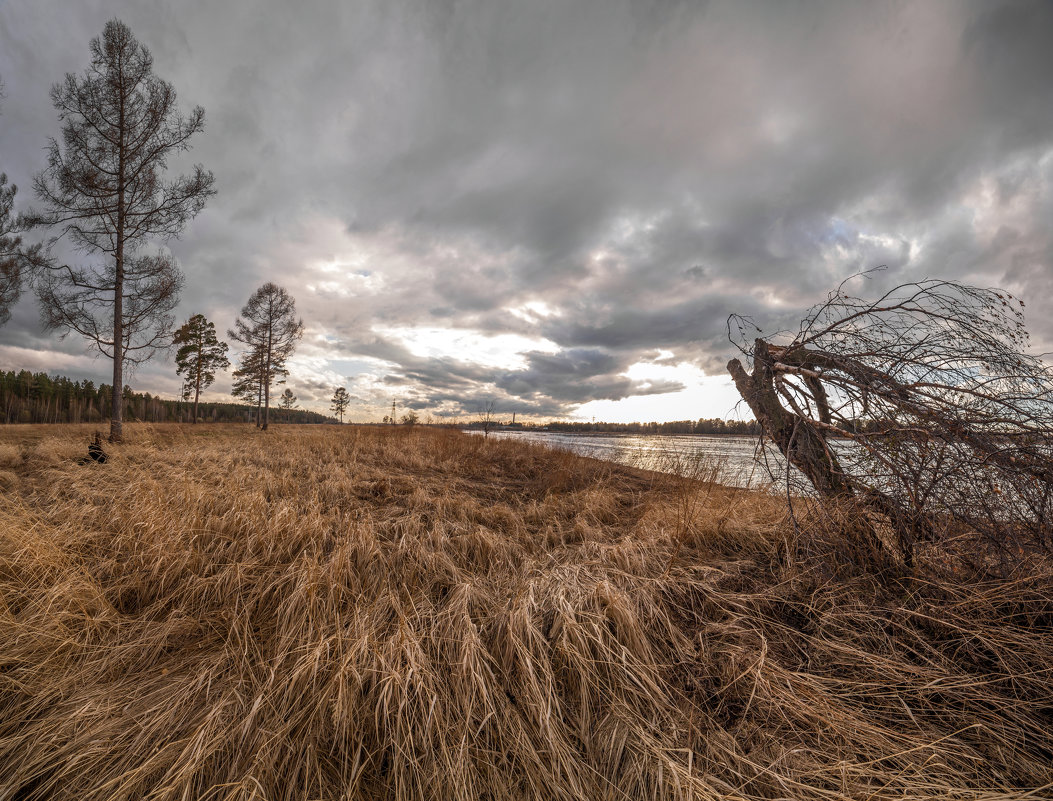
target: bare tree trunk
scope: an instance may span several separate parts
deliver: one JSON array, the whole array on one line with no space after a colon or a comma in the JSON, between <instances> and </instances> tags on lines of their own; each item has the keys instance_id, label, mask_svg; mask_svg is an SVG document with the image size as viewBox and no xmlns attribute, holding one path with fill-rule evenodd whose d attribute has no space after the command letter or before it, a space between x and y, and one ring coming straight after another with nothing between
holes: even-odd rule
<instances>
[{"instance_id":1,"label":"bare tree trunk","mask_svg":"<svg viewBox=\"0 0 1053 801\"><path fill-rule=\"evenodd\" d=\"M122 441L123 403L123 327L122 323L123 305L123 238L119 230L116 260L114 316L113 373L110 443ZM123 228L122 220L117 227Z\"/></svg>"},{"instance_id":2,"label":"bare tree trunk","mask_svg":"<svg viewBox=\"0 0 1053 801\"><path fill-rule=\"evenodd\" d=\"M192 423L196 425L198 418L198 407L202 375L203 339L199 337L198 346L198 351L195 388L195 397L193 409L193 418Z\"/></svg>"},{"instance_id":3,"label":"bare tree trunk","mask_svg":"<svg viewBox=\"0 0 1053 801\"><path fill-rule=\"evenodd\" d=\"M844 474L836 456L828 446L825 438L802 418L786 411L779 400L775 386L774 362L767 342L757 338L755 345L753 375L747 374L738 359L732 359L727 366L737 388L764 430L772 439L788 461L808 478L821 496L833 498L852 498L854 493Z\"/></svg>"},{"instance_id":4,"label":"bare tree trunk","mask_svg":"<svg viewBox=\"0 0 1053 801\"><path fill-rule=\"evenodd\" d=\"M123 318L125 201L125 106L122 86L122 93L119 110L118 131L120 138L118 145L118 182L114 295L113 378L110 442L121 442L123 435L123 346L124 341Z\"/></svg>"},{"instance_id":5,"label":"bare tree trunk","mask_svg":"<svg viewBox=\"0 0 1053 801\"><path fill-rule=\"evenodd\" d=\"M268 336L266 358L264 364L263 377L264 383L264 413L262 430L266 431L268 429L269 407L269 392L271 380L272 341L273 327L273 301L269 302L268 327Z\"/></svg>"}]
</instances>

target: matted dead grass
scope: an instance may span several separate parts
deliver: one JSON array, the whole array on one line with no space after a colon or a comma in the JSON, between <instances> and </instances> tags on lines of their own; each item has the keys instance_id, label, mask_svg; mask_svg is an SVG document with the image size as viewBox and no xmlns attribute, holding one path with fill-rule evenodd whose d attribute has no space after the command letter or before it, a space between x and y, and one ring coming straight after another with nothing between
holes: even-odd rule
<instances>
[{"instance_id":1,"label":"matted dead grass","mask_svg":"<svg viewBox=\"0 0 1053 801\"><path fill-rule=\"evenodd\" d=\"M825 521L798 519L804 537L795 536L778 498L631 470L517 443L425 429L278 427L264 435L246 426L133 426L107 465L78 465L92 427L8 427L0 434L0 799L755 799L1013 799L1053 797L1053 592L1048 565L1039 561L1007 581L964 576L933 555L908 574L874 576L859 553Z\"/></svg>"}]
</instances>

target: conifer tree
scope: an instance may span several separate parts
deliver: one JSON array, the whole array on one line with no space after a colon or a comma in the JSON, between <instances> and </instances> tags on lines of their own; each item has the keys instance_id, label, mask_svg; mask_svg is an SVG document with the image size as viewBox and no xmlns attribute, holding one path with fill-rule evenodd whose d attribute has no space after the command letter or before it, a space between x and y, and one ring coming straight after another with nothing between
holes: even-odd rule
<instances>
[{"instance_id":1,"label":"conifer tree","mask_svg":"<svg viewBox=\"0 0 1053 801\"><path fill-rule=\"evenodd\" d=\"M297 398L290 388L286 388L282 394L279 404L279 407L284 410L290 410L295 409Z\"/></svg>"},{"instance_id":2,"label":"conifer tree","mask_svg":"<svg viewBox=\"0 0 1053 801\"><path fill-rule=\"evenodd\" d=\"M262 420L262 396L261 371L260 367L261 359L259 348L253 348L242 353L239 362L238 368L234 370L231 393L233 397L240 399L255 407L256 412L255 417L256 428L260 427Z\"/></svg>"},{"instance_id":3,"label":"conifer tree","mask_svg":"<svg viewBox=\"0 0 1053 801\"><path fill-rule=\"evenodd\" d=\"M174 333L173 344L179 346L176 356L177 374L183 376L182 400L186 401L193 397L193 423L197 422L200 393L214 382L216 371L226 369L230 363L226 355L228 344L220 341L216 338L215 325L200 314L195 314Z\"/></svg>"},{"instance_id":4,"label":"conifer tree","mask_svg":"<svg viewBox=\"0 0 1053 801\"><path fill-rule=\"evenodd\" d=\"M104 256L104 264L79 267L49 264L37 286L45 324L50 328L80 334L113 362L111 441L119 441L122 436L124 365L143 361L168 342L182 278L174 262L168 255L142 256L141 251L146 242L176 237L213 193L213 175L197 165L191 174L166 182L162 176L170 157L188 149L190 137L203 129L204 110L197 106L185 118L176 111L176 93L170 84L153 75L153 58L121 21L112 19L90 44L91 63L81 78L71 73L52 88L51 97L62 125L62 141L50 140L47 167L35 177L34 188L44 208L27 215L33 224L56 226L80 251Z\"/></svg>"},{"instance_id":5,"label":"conifer tree","mask_svg":"<svg viewBox=\"0 0 1053 801\"><path fill-rule=\"evenodd\" d=\"M345 387L338 387L335 391L331 401L331 409L338 417L341 423L343 422L343 416L350 402L350 397Z\"/></svg>"},{"instance_id":6,"label":"conifer tree","mask_svg":"<svg viewBox=\"0 0 1053 801\"><path fill-rule=\"evenodd\" d=\"M10 310L21 294L24 272L24 260L21 248L22 241L17 220L13 214L14 199L17 192L17 187L7 184L7 176L0 172L0 325L6 323L10 317Z\"/></svg>"},{"instance_id":7,"label":"conifer tree","mask_svg":"<svg viewBox=\"0 0 1053 801\"><path fill-rule=\"evenodd\" d=\"M242 309L240 317L227 335L248 346L251 357L243 357L242 370L254 370L255 374L251 378L258 392L259 403L262 407L262 420L257 423L264 431L268 428L270 389L272 384L280 383L288 373L285 369L285 361L290 357L303 333L303 321L295 316L295 301L287 291L270 281L257 290Z\"/></svg>"}]
</instances>

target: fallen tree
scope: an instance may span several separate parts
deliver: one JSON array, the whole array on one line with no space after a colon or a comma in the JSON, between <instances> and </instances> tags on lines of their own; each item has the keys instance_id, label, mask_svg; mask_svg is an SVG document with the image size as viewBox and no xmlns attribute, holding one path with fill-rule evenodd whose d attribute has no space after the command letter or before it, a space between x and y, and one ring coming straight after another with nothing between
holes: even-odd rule
<instances>
[{"instance_id":1,"label":"fallen tree","mask_svg":"<svg viewBox=\"0 0 1053 801\"><path fill-rule=\"evenodd\" d=\"M880 526L892 531L902 556L910 563L916 542L956 531L973 531L1003 553L1036 545L1049 547L1053 510L1053 373L1040 357L1032 355L1023 317L1024 302L1003 291L979 288L943 279L900 284L871 302L852 295L842 285L805 316L796 334L766 340L750 319L734 314L728 319L729 335L753 366L749 373L738 358L727 363L736 387L771 441L821 498L858 501L867 512L875 537Z\"/></svg>"}]
</instances>

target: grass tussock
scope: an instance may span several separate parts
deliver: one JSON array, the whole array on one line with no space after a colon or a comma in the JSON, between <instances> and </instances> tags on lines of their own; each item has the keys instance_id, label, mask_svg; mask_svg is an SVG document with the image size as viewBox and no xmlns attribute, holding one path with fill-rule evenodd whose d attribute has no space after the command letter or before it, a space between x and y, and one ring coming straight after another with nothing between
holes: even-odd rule
<instances>
[{"instance_id":1,"label":"grass tussock","mask_svg":"<svg viewBox=\"0 0 1053 801\"><path fill-rule=\"evenodd\" d=\"M517 443L431 430L280 427L264 436L246 427L130 427L127 444L112 447L108 465L78 465L89 429L11 427L0 435L0 799L695 799L1018 799L1053 795L1053 572L1041 561L1007 580L965 577L932 554L907 573L875 575L865 554L831 529L829 516L787 520L779 498L716 486L710 473L664 477Z\"/></svg>"}]
</instances>

